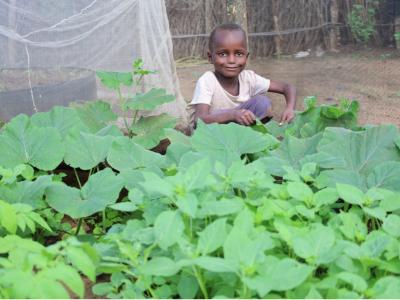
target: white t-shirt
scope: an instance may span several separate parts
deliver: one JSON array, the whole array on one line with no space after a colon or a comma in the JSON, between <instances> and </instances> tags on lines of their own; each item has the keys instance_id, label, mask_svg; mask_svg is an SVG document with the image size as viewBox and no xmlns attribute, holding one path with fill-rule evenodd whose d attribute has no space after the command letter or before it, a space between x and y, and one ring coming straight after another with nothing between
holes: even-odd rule
<instances>
[{"instance_id":1,"label":"white t-shirt","mask_svg":"<svg viewBox=\"0 0 400 300\"><path fill-rule=\"evenodd\" d=\"M254 96L265 93L268 91L270 84L270 80L258 75L253 71L249 70L243 70L239 75L239 94L236 96L232 95L225 90L218 81L213 71L208 71L201 76L197 82L193 98L190 104L192 106L196 104L206 104L210 105L210 112L222 109L229 109L234 108L240 104L247 101Z\"/></svg>"}]
</instances>

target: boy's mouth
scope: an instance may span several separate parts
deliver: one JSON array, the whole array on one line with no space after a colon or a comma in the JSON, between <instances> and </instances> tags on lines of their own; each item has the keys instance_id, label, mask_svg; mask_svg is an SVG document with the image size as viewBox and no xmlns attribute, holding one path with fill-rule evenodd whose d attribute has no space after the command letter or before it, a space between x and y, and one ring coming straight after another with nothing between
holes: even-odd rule
<instances>
[{"instance_id":1,"label":"boy's mouth","mask_svg":"<svg viewBox=\"0 0 400 300\"><path fill-rule=\"evenodd\" d=\"M225 69L234 71L238 69L240 67L225 67Z\"/></svg>"}]
</instances>

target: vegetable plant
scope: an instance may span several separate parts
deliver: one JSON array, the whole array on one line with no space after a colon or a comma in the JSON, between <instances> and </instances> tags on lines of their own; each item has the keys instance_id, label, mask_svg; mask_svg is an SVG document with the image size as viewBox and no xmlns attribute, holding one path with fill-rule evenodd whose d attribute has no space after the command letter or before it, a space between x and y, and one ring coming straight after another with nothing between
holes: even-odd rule
<instances>
[{"instance_id":1,"label":"vegetable plant","mask_svg":"<svg viewBox=\"0 0 400 300\"><path fill-rule=\"evenodd\" d=\"M353 4L352 9L348 17L351 31L353 35L357 42L367 43L375 31L375 16L376 10L375 8L379 1L373 0L366 0L366 4Z\"/></svg>"},{"instance_id":2,"label":"vegetable plant","mask_svg":"<svg viewBox=\"0 0 400 300\"><path fill-rule=\"evenodd\" d=\"M0 136L0 298L86 298L84 281L94 295L111 298L400 298L400 133L395 125L362 125L357 124L358 102L345 100L336 105L318 105L316 97L306 97L304 111L298 113L292 125L280 126L275 122L248 127L232 124L200 124L190 138L168 126L159 126L158 116L133 118L127 134L113 124L117 118L109 104L98 100L70 107L58 107L31 116L19 115L3 126ZM118 92L128 113L155 108L170 97L158 89L123 97L121 87L125 83L137 89L144 71L138 62L131 73L99 73L104 83ZM147 150L165 136L172 142L164 155ZM159 135L137 134L140 125L145 130L160 130Z\"/></svg>"},{"instance_id":3,"label":"vegetable plant","mask_svg":"<svg viewBox=\"0 0 400 300\"><path fill-rule=\"evenodd\" d=\"M174 128L176 124L176 119L166 114L145 117L143 116L139 117L139 113L152 111L161 105L170 102L174 100L174 96L167 94L165 89L154 88L146 93L139 92L143 86L143 77L156 72L144 69L144 63L140 58L133 62L131 72L114 72L98 71L97 74L104 86L115 91L118 95L121 111L122 109L124 123L127 134L137 143L142 145L147 148L151 148L157 145L161 139L165 138L162 132L162 128ZM123 95L122 86L131 87L136 94ZM132 117L131 122L128 122L127 114L130 113Z\"/></svg>"}]
</instances>

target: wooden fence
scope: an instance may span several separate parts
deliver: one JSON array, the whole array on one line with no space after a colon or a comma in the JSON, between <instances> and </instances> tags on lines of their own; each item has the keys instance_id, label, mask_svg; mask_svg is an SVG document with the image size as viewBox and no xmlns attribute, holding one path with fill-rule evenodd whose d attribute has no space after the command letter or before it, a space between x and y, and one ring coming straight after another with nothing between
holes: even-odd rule
<instances>
[{"instance_id":1,"label":"wooden fence","mask_svg":"<svg viewBox=\"0 0 400 300\"><path fill-rule=\"evenodd\" d=\"M365 4L367 0L166 0L166 4L173 41L175 58L195 56L205 57L207 51L208 35L214 26L221 23L235 21L242 24L248 30L249 40L249 46L254 56L266 56L297 53L296 52L319 47L326 49L334 49L342 45L356 43L350 31L348 16L354 4ZM369 46L383 47L394 44L395 17L400 14L400 0L383 0L375 7L377 12L375 16L376 29ZM237 8L241 2L243 7ZM243 10L245 14L243 19Z\"/></svg>"}]
</instances>

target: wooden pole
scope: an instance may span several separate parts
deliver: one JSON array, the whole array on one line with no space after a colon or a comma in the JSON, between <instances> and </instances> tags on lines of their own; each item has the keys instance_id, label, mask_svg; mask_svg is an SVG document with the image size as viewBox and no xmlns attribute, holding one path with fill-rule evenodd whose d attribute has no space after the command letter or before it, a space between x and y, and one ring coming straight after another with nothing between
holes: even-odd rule
<instances>
[{"instance_id":1,"label":"wooden pole","mask_svg":"<svg viewBox=\"0 0 400 300\"><path fill-rule=\"evenodd\" d=\"M233 0L232 3L233 3L234 11L234 22L241 26L247 34L248 33L248 29L247 12L246 0ZM247 35L247 43L249 49L248 37Z\"/></svg>"},{"instance_id":2,"label":"wooden pole","mask_svg":"<svg viewBox=\"0 0 400 300\"><path fill-rule=\"evenodd\" d=\"M238 24L247 32L248 28L247 21L247 11L246 0L232 0L235 11L234 18L234 22Z\"/></svg>"},{"instance_id":3,"label":"wooden pole","mask_svg":"<svg viewBox=\"0 0 400 300\"><path fill-rule=\"evenodd\" d=\"M272 0L272 5L273 25L273 31L277 32L276 33L274 36L274 38L275 52L278 59L280 59L281 55L281 39L279 23L278 12L278 7L277 2L276 0Z\"/></svg>"},{"instance_id":4,"label":"wooden pole","mask_svg":"<svg viewBox=\"0 0 400 300\"><path fill-rule=\"evenodd\" d=\"M213 12L214 4L215 0L205 0L205 25L206 33L210 33L214 27L215 26L213 21L214 17L213 16Z\"/></svg>"},{"instance_id":5,"label":"wooden pole","mask_svg":"<svg viewBox=\"0 0 400 300\"><path fill-rule=\"evenodd\" d=\"M331 0L330 3L330 9L331 21L332 25L331 25L329 37L330 37L329 50L333 52L338 52L337 45L338 47L339 37L339 33L336 24L338 24L339 18L339 11L338 0Z\"/></svg>"}]
</instances>

